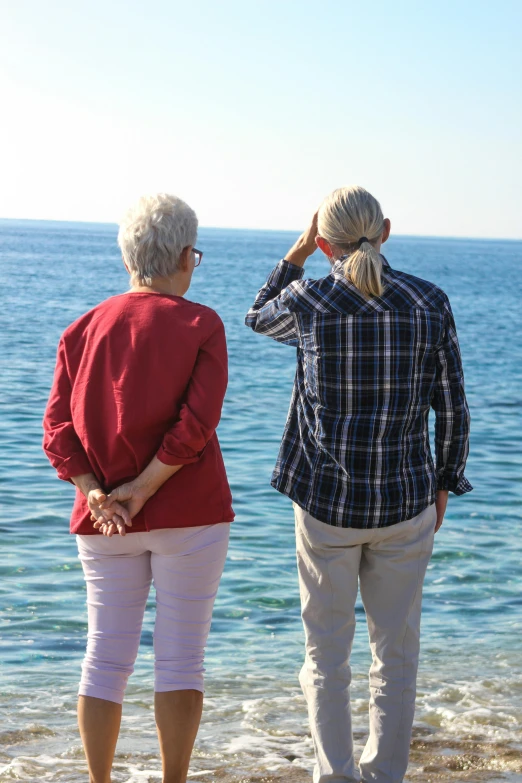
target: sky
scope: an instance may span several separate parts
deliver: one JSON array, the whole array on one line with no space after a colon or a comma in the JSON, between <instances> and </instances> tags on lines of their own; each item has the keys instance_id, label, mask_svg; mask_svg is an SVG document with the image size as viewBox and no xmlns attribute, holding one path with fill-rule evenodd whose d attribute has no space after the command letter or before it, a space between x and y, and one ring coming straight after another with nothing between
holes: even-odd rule
<instances>
[{"instance_id":1,"label":"sky","mask_svg":"<svg viewBox=\"0 0 522 783\"><path fill-rule=\"evenodd\" d=\"M130 0L45 0L0 0L0 217L115 222L141 194L167 190L185 199L196 211L202 226L300 230L305 226L323 198L334 188L349 184L363 185L379 199L395 233L411 235L522 238L522 0L376 0L366 3L349 0L157 0L147 3Z\"/></svg>"}]
</instances>

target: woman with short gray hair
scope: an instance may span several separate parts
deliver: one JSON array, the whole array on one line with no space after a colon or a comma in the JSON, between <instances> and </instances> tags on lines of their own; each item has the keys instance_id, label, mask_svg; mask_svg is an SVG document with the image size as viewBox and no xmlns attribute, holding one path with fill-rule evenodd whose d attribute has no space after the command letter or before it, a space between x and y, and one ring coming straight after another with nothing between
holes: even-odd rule
<instances>
[{"instance_id":1,"label":"woman with short gray hair","mask_svg":"<svg viewBox=\"0 0 522 783\"><path fill-rule=\"evenodd\" d=\"M118 240L131 282L130 291L108 299L67 327L60 341L54 381L44 419L44 449L59 477L77 485L70 529L76 536L87 587L88 641L79 691L79 725L88 763L91 783L108 783L118 735L124 691L137 654L144 612L152 580L156 588L155 657L155 710L165 781L184 783L202 711L204 650L210 626L213 606L226 556L232 511L231 496L216 432L227 384L227 352L223 323L212 309L183 299L203 254L195 248L198 222L194 211L180 199L164 193L142 198L121 222Z\"/></svg>"},{"instance_id":2,"label":"woman with short gray hair","mask_svg":"<svg viewBox=\"0 0 522 783\"><path fill-rule=\"evenodd\" d=\"M119 228L118 241L126 268L130 274L132 284L151 286L154 278L166 279L178 271L183 262L182 257L183 250L194 246L197 238L198 221L195 213L187 204L177 197L164 194L143 197L127 212Z\"/></svg>"}]
</instances>

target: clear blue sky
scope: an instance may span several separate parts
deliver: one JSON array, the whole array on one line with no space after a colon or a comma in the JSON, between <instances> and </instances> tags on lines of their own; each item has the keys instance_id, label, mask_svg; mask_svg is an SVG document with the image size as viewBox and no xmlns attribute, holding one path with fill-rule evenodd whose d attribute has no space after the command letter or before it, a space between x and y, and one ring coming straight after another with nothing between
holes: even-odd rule
<instances>
[{"instance_id":1,"label":"clear blue sky","mask_svg":"<svg viewBox=\"0 0 522 783\"><path fill-rule=\"evenodd\" d=\"M324 196L338 185L359 183L375 193L397 233L522 238L522 0L452 0L353 2L349 0L268 0L104 1L0 0L0 216L11 217L115 221L139 193L163 190L178 194L196 209L202 225L300 229Z\"/></svg>"}]
</instances>

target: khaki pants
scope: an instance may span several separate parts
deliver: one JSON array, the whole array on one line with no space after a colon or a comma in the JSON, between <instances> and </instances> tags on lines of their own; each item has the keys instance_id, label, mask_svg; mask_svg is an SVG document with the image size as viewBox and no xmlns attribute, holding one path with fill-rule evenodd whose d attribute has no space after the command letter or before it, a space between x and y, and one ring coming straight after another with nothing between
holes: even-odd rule
<instances>
[{"instance_id":1,"label":"khaki pants","mask_svg":"<svg viewBox=\"0 0 522 783\"><path fill-rule=\"evenodd\" d=\"M306 657L300 675L300 682L307 702L316 758L313 783L401 783L406 772L415 704L423 580L432 553L436 512L434 504L412 519L385 528L364 530L333 527L319 521L295 504L297 555L302 612L306 643ZM355 604L359 583L367 620L373 661L370 671L370 734L360 761L360 776L354 762L350 705L351 671L349 661L355 627Z\"/></svg>"}]
</instances>

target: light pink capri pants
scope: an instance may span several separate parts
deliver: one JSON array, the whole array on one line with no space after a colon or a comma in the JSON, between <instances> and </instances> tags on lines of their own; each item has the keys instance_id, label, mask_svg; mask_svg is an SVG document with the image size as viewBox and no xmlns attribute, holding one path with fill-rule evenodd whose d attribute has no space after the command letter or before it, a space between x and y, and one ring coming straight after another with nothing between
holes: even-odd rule
<instances>
[{"instance_id":1,"label":"light pink capri pants","mask_svg":"<svg viewBox=\"0 0 522 783\"><path fill-rule=\"evenodd\" d=\"M156 617L154 633L155 671L155 692L192 689L203 691L204 651L211 622L213 607L225 561L229 537L229 522L198 527L165 529L108 538L101 535L77 535L77 543L87 585L88 639L86 655L83 664L79 695L95 697L122 704L128 678L133 670L139 647L143 618L152 580L156 590Z\"/></svg>"}]
</instances>

